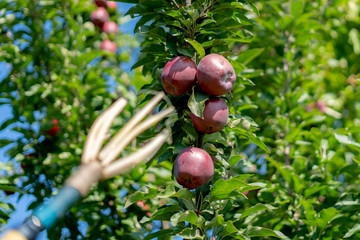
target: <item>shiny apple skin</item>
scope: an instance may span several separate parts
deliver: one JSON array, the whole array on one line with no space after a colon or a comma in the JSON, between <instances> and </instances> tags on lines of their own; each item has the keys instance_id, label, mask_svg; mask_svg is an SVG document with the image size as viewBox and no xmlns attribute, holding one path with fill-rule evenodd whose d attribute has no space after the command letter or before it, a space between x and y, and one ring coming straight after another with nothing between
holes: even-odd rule
<instances>
[{"instance_id":1,"label":"shiny apple skin","mask_svg":"<svg viewBox=\"0 0 360 240\"><path fill-rule=\"evenodd\" d=\"M214 98L206 101L205 106L203 113L203 119L197 116L191 112L191 119L193 124L197 131L208 134L214 133L222 130L225 126L228 120L229 112L227 104L220 98Z\"/></svg>"},{"instance_id":2,"label":"shiny apple skin","mask_svg":"<svg viewBox=\"0 0 360 240\"><path fill-rule=\"evenodd\" d=\"M184 94L190 91L196 82L195 78L196 74L196 64L188 57L182 56L178 56L173 58L168 62L166 64L162 72L161 77L161 81L164 88L167 93L174 96L179 96Z\"/></svg>"},{"instance_id":3,"label":"shiny apple skin","mask_svg":"<svg viewBox=\"0 0 360 240\"><path fill-rule=\"evenodd\" d=\"M177 157L175 161L174 168L174 175L178 183L183 186L191 190L201 186L205 184L210 181L214 174L214 167L212 159L210 155L204 150L200 148L193 147L189 147L182 150Z\"/></svg>"},{"instance_id":4,"label":"shiny apple skin","mask_svg":"<svg viewBox=\"0 0 360 240\"><path fill-rule=\"evenodd\" d=\"M236 80L236 75L233 67L229 61L224 57L218 54L210 54L202 58L197 67L197 72L196 77L200 88L205 92L210 95L216 96L220 96L225 94L229 92L232 88Z\"/></svg>"}]
</instances>

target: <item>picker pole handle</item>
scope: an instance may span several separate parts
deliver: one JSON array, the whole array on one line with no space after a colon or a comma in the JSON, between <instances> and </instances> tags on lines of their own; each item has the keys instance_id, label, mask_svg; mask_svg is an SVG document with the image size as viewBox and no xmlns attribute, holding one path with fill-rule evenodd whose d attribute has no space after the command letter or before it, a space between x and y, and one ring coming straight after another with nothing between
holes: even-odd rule
<instances>
[{"instance_id":1,"label":"picker pole handle","mask_svg":"<svg viewBox=\"0 0 360 240\"><path fill-rule=\"evenodd\" d=\"M10 230L1 240L34 240L38 234L45 229L48 229L55 225L56 222L66 214L75 203L88 193L91 186L101 178L101 166L99 162L92 162L88 164L81 165L77 171L66 181L66 183L59 193L47 202L40 205L34 212L32 216L19 226L17 230Z\"/></svg>"},{"instance_id":2,"label":"picker pole handle","mask_svg":"<svg viewBox=\"0 0 360 240\"><path fill-rule=\"evenodd\" d=\"M15 230L12 230L8 232L0 239L3 240L27 240L27 238L24 238L26 237L22 235L19 231Z\"/></svg>"}]
</instances>

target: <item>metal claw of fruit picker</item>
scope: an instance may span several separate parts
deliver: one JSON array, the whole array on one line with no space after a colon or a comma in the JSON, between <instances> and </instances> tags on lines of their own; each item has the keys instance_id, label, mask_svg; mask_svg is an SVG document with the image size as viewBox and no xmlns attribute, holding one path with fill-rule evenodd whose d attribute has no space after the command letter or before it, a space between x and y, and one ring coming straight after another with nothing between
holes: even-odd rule
<instances>
[{"instance_id":1,"label":"metal claw of fruit picker","mask_svg":"<svg viewBox=\"0 0 360 240\"><path fill-rule=\"evenodd\" d=\"M127 103L126 99L120 98L101 114L94 122L89 131L84 147L80 167L67 180L60 192L48 202L43 204L35 210L33 214L24 221L24 223L15 230L10 230L3 236L2 240L26 240L35 239L38 233L55 225L58 220L79 200L87 195L92 185L99 181L111 178L115 176L126 172L141 163L153 157L162 145L169 139L171 132L168 128L164 129L137 151L127 156L118 158L119 155L133 139L142 132L149 128L174 111L173 105L151 116L151 113L157 105L165 96L164 92L159 92L123 126L107 144L102 148L104 142L108 131L113 121L116 117L125 107Z\"/></svg>"}]
</instances>

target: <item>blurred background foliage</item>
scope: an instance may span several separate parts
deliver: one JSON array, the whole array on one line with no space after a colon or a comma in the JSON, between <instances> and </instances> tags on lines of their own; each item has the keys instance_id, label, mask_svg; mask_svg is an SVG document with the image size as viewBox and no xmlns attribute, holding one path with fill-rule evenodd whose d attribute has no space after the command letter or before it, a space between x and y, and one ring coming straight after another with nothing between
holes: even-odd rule
<instances>
[{"instance_id":1,"label":"blurred background foliage","mask_svg":"<svg viewBox=\"0 0 360 240\"><path fill-rule=\"evenodd\" d=\"M0 147L7 147L8 161L1 161L0 227L2 231L15 207L7 195L14 195L19 198L31 193L36 199L28 208L33 208L57 191L74 167L78 166L87 131L98 114L121 95L130 100L128 106L114 124L113 133L132 115L140 101L146 99L147 90L159 90L159 74L163 65L174 55L196 55L198 61L202 54L214 52L227 56L233 65L238 77L233 93L227 96L231 120L222 133L207 136L207 147L218 160L216 178L252 173L247 182L261 183L261 189L246 191L229 201L216 202L222 209L216 213L215 225L226 226L216 239L231 239L242 234L252 239L270 239L280 236L279 231L290 239L360 239L359 155L360 151L360 70L360 4L358 0L253 1L228 21L223 21L226 10L248 1L214 1L223 6L222 10L209 9L209 21L197 29L199 35L183 31L180 24L194 24L186 16L196 17L202 1L196 1L187 9L177 10L172 1L121 1L136 4L126 16L120 11L111 14L111 20L124 25L128 16L137 17L138 23L135 27L136 36L120 33L113 38L119 48L116 54L100 51L101 40L109 38L90 22L90 14L97 6L91 1L80 0L52 1L1 0L0 5L0 62L6 65L0 84L1 94L0 104L11 105L13 117L1 123L0 130L17 132L20 136L16 141L5 137L0 140ZM185 144L190 144L195 134L187 125L180 111L178 124L174 128L174 146L166 145L149 165L141 166L129 174L97 184L88 197L74 207L56 227L47 233L49 239L143 239L149 232L170 227L163 221L141 221L144 216L149 217L157 208L173 202L172 198L130 198L140 187L163 188L174 183L171 178L172 162ZM138 59L131 72L126 68L126 63ZM58 120L58 131L55 135L47 130L54 128L54 120ZM145 132L138 140L150 138L154 133ZM275 231L270 233L255 230L258 226ZM124 209L126 201L136 203ZM178 105L183 105L184 99L178 98ZM186 1L175 1L183 7ZM145 14L150 8L153 14ZM195 27L203 24L195 21Z\"/></svg>"}]
</instances>

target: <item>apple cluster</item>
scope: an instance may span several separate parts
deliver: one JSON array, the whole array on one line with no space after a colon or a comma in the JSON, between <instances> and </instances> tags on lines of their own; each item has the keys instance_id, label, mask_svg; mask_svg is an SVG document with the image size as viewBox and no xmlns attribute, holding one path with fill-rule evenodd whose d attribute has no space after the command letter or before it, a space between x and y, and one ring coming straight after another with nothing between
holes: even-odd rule
<instances>
[{"instance_id":1,"label":"apple cluster","mask_svg":"<svg viewBox=\"0 0 360 240\"><path fill-rule=\"evenodd\" d=\"M117 3L113 1L98 0L94 0L94 1L98 8L94 11L91 14L90 18L92 22L96 27L100 28L102 32L106 33L108 37L108 39L103 40L100 47L102 50L109 51L115 53L116 53L117 49L116 43L111 40L118 32L118 26L116 22L110 20L110 14L108 13L112 13L115 12L117 7Z\"/></svg>"},{"instance_id":2,"label":"apple cluster","mask_svg":"<svg viewBox=\"0 0 360 240\"><path fill-rule=\"evenodd\" d=\"M202 58L197 66L190 57L180 56L174 57L165 65L161 75L161 81L164 88L167 93L174 96L179 96L185 94L191 90L196 83L205 94L209 95L209 99L205 103L202 119L191 111L191 120L196 130L202 134L211 134L222 130L227 123L229 112L227 104L219 97L231 91L236 79L236 75L233 67L229 61L224 57L218 54L209 54ZM189 147L182 150L176 158L174 166L174 174L176 179L179 184L190 189L194 189L206 183L213 177L214 171L214 167L212 158L205 150L195 147Z\"/></svg>"}]
</instances>

